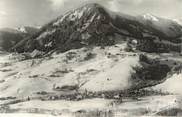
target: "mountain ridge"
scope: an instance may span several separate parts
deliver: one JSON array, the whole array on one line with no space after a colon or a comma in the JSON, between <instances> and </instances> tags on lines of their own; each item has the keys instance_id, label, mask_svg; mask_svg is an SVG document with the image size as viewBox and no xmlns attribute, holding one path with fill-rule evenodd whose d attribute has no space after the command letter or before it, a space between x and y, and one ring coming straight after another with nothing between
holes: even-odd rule
<instances>
[{"instance_id":1,"label":"mountain ridge","mask_svg":"<svg viewBox=\"0 0 182 117\"><path fill-rule=\"evenodd\" d=\"M166 40L172 43L181 43L182 41L181 36L182 38L182 26L178 25L176 22L169 20L157 17L158 21L150 19L146 19L146 17L142 16L137 17L125 15L121 15L117 13L112 12L98 4L94 3L92 4L88 4L79 8L72 10L68 12L64 15L59 17L43 27L40 32L28 38L14 46L12 50L19 52L31 52L36 49L41 51L48 52L52 50L59 50L63 52L71 49L80 48L84 46L93 45L105 46L112 45L116 43L115 35L118 34L123 37L123 36L131 38L135 38L137 40L144 40L148 41L149 39L156 40ZM177 47L177 48L179 52L179 47ZM157 51L155 50L149 50L152 51ZM175 50L177 49L172 49Z\"/></svg>"},{"instance_id":2,"label":"mountain ridge","mask_svg":"<svg viewBox=\"0 0 182 117\"><path fill-rule=\"evenodd\" d=\"M32 27L31 27L25 26L27 27L22 27L18 29L8 28L4 28L0 29L0 47L2 51L9 51L7 52L11 51L11 48L15 45L21 41L25 38L34 34L38 32L39 29ZM22 29L24 30L21 30Z\"/></svg>"}]
</instances>

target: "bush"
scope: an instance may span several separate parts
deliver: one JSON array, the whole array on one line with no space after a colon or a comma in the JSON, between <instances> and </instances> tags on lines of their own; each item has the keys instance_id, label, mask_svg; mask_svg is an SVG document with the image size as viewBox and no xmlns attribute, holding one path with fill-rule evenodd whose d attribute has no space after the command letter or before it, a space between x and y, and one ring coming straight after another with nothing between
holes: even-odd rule
<instances>
[{"instance_id":1,"label":"bush","mask_svg":"<svg viewBox=\"0 0 182 117\"><path fill-rule=\"evenodd\" d=\"M96 55L92 53L89 52L89 54L88 52L84 58L84 60L89 60L95 57Z\"/></svg>"},{"instance_id":2,"label":"bush","mask_svg":"<svg viewBox=\"0 0 182 117\"><path fill-rule=\"evenodd\" d=\"M66 54L66 58L69 60L72 60L76 55L76 53L74 52L69 52Z\"/></svg>"},{"instance_id":3,"label":"bush","mask_svg":"<svg viewBox=\"0 0 182 117\"><path fill-rule=\"evenodd\" d=\"M151 65L139 67L138 66L133 69L137 72L133 74L132 77L136 79L137 78L144 80L155 80L159 81L165 78L166 77L168 72L170 72L170 70L169 66L162 64L155 64Z\"/></svg>"},{"instance_id":4,"label":"bush","mask_svg":"<svg viewBox=\"0 0 182 117\"><path fill-rule=\"evenodd\" d=\"M44 95L49 94L45 91L40 91L42 92L38 92L36 93L40 95Z\"/></svg>"},{"instance_id":5,"label":"bush","mask_svg":"<svg viewBox=\"0 0 182 117\"><path fill-rule=\"evenodd\" d=\"M71 72L73 72L73 70L66 68L62 70L56 69L55 70L53 73L53 74L57 74L61 73L65 74Z\"/></svg>"},{"instance_id":6,"label":"bush","mask_svg":"<svg viewBox=\"0 0 182 117\"><path fill-rule=\"evenodd\" d=\"M150 61L146 55L142 54L140 54L139 57L139 61L141 62L150 63Z\"/></svg>"},{"instance_id":7,"label":"bush","mask_svg":"<svg viewBox=\"0 0 182 117\"><path fill-rule=\"evenodd\" d=\"M133 50L131 46L130 45L126 45L128 46L124 48L124 51L129 52L133 52Z\"/></svg>"}]
</instances>

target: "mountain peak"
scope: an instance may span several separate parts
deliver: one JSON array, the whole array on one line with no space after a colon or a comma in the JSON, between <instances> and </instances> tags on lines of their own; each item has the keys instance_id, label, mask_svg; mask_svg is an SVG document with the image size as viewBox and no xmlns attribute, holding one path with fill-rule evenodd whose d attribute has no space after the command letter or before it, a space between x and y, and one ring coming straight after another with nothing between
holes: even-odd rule
<instances>
[{"instance_id":1,"label":"mountain peak","mask_svg":"<svg viewBox=\"0 0 182 117\"><path fill-rule=\"evenodd\" d=\"M112 19L109 14L105 8L98 4L94 3L90 4L87 4L79 8L70 11L43 27L41 31L37 34L32 37L29 38L31 38L28 43L22 45L24 49L19 49L17 50L32 51L35 49L47 52L54 49L58 49L63 51L67 51L68 50L82 47L85 45L110 45L114 43L112 39L109 39L109 36L113 35L113 29L111 25L110 26L111 22Z\"/></svg>"},{"instance_id":2,"label":"mountain peak","mask_svg":"<svg viewBox=\"0 0 182 117\"><path fill-rule=\"evenodd\" d=\"M173 19L173 22L174 20L177 24L182 25L182 18L180 19Z\"/></svg>"},{"instance_id":3,"label":"mountain peak","mask_svg":"<svg viewBox=\"0 0 182 117\"><path fill-rule=\"evenodd\" d=\"M103 6L97 3L89 3L84 6L83 7L98 8L103 8Z\"/></svg>"},{"instance_id":4,"label":"mountain peak","mask_svg":"<svg viewBox=\"0 0 182 117\"><path fill-rule=\"evenodd\" d=\"M145 14L143 16L144 19L149 20L155 21L159 21L159 19L155 16L149 13Z\"/></svg>"},{"instance_id":5,"label":"mountain peak","mask_svg":"<svg viewBox=\"0 0 182 117\"><path fill-rule=\"evenodd\" d=\"M17 28L17 30L23 33L27 33L26 29L24 28L26 27L21 27Z\"/></svg>"},{"instance_id":6,"label":"mountain peak","mask_svg":"<svg viewBox=\"0 0 182 117\"><path fill-rule=\"evenodd\" d=\"M91 4L87 4L83 6L76 9L72 10L68 12L62 16L58 18L56 22L54 22L53 26L58 26L66 20L67 22L67 20L72 21L79 20L84 16L87 14L88 14L87 17L90 15L90 16L92 15L96 15L103 14L108 16L108 14L104 8L105 7L103 7L100 5L96 3L89 3Z\"/></svg>"}]
</instances>

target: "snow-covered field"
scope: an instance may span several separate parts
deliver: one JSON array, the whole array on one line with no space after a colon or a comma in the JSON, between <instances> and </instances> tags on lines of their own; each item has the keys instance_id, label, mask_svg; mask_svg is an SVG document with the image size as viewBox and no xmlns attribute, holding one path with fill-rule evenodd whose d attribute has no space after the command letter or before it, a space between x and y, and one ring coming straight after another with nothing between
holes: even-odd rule
<instances>
[{"instance_id":1,"label":"snow-covered field","mask_svg":"<svg viewBox=\"0 0 182 117\"><path fill-rule=\"evenodd\" d=\"M33 108L36 108L34 107L44 109L50 110L48 109L57 110L69 110L71 112L75 112L81 110L95 110L100 109L100 110L108 108L106 107L114 100L99 99L99 98L97 99L87 99L79 101L67 101L63 100L53 101L46 101L34 100L26 102L18 103L19 104L14 104L10 106L13 109L20 108L24 109Z\"/></svg>"},{"instance_id":2,"label":"snow-covered field","mask_svg":"<svg viewBox=\"0 0 182 117\"><path fill-rule=\"evenodd\" d=\"M38 114L30 114L26 113L28 114L22 113L17 113L19 114L14 113L12 114L0 114L0 117L56 117L52 115ZM66 117L65 115L64 117ZM68 115L67 117L69 117ZM61 117L61 116L60 115L60 117Z\"/></svg>"},{"instance_id":3,"label":"snow-covered field","mask_svg":"<svg viewBox=\"0 0 182 117\"><path fill-rule=\"evenodd\" d=\"M177 108L181 109L181 98L180 96L172 95L168 95L166 96L156 96L144 97L140 98L140 101L138 101L130 99L125 99L124 98L123 103L119 103L115 100L102 99L96 98L98 99L87 99L79 101L66 101L62 100L56 101L44 101L36 100L9 105L11 109L16 109L20 110L16 112L20 113L25 112L29 112L33 113L34 112L41 113L45 114L44 111L49 111L51 112L46 114L52 114L58 116L68 115L71 117L77 117L74 115L81 115L83 116L88 114L88 112L90 116L97 114L95 113L99 113L101 114L95 117L99 117L107 113L109 115L114 117L123 116L144 116L142 115L149 116L153 116L160 112L164 111L165 110ZM178 115L182 115L181 113L178 113Z\"/></svg>"},{"instance_id":4,"label":"snow-covered field","mask_svg":"<svg viewBox=\"0 0 182 117\"><path fill-rule=\"evenodd\" d=\"M106 91L113 91L129 89L132 85L131 79L131 73L134 73L133 67L140 66L139 57L139 53L129 52L124 51L126 44L125 43L103 48L97 47L84 48L72 50L64 53L54 53L49 57L33 59L21 60L23 56L5 53L0 55L0 105L4 108L2 104L11 103L6 107L11 111L16 112L21 114L1 114L0 116L14 117L18 116L19 117L23 116L52 117L51 115L42 115L22 114L28 112L36 112L44 114L45 111L48 111L47 114L54 114L54 115L75 117L75 113L77 114L84 113L83 116L88 112L90 116L95 115L99 112L110 114L110 112L113 116L142 115L154 115L159 112L164 110L173 108L182 109L179 105L182 103L181 92L182 88L180 84L182 81L182 74L178 73L172 75L164 82L148 89L150 89L158 91L167 92L175 95L168 95L162 96L162 95L146 97L137 97L138 99L127 98L119 99L104 99L104 96L102 97L81 100L77 101L65 100L39 100L43 97L54 95L61 95L89 91L95 92ZM173 54L148 54L148 57L159 58L164 59L168 58L170 60L180 62L182 61L181 57ZM168 60L165 64L171 64ZM74 87L74 89L70 89L70 87ZM45 93L45 95L40 93L41 92ZM19 101L14 103L13 101ZM66 87L69 89L64 89Z\"/></svg>"},{"instance_id":5,"label":"snow-covered field","mask_svg":"<svg viewBox=\"0 0 182 117\"><path fill-rule=\"evenodd\" d=\"M33 96L37 92L45 91L48 92L54 92L53 88L57 87L70 86L78 86L82 90L100 91L115 90L121 90L129 88L130 84L130 77L132 70L133 66L139 65L138 60L138 55L134 56L134 53L126 53L122 52L123 45L119 45L115 47L108 47L104 49L101 49L98 47L91 49L85 48L76 50L72 50L62 54L53 54L52 57L48 57L43 59L33 59L22 61L12 61L10 60L7 62L9 65L0 68L1 76L0 80L4 83L0 83L0 89L1 93L0 97L14 96L18 97ZM5 55L4 58L5 59L11 55Z\"/></svg>"},{"instance_id":6,"label":"snow-covered field","mask_svg":"<svg viewBox=\"0 0 182 117\"><path fill-rule=\"evenodd\" d=\"M164 82L156 86L152 87L153 89L157 90L161 90L165 92L170 92L171 93L178 94L182 95L182 84L181 86L182 78L182 73L180 74L175 74Z\"/></svg>"}]
</instances>

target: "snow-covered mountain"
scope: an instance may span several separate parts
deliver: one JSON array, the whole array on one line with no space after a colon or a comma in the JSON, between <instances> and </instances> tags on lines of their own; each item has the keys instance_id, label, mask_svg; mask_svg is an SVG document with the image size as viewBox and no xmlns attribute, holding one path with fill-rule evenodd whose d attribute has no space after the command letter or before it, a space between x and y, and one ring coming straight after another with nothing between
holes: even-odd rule
<instances>
[{"instance_id":1,"label":"snow-covered mountain","mask_svg":"<svg viewBox=\"0 0 182 117\"><path fill-rule=\"evenodd\" d=\"M37 33L38 32L40 28L38 27L32 27L28 26L24 26L22 27L16 28L17 31L27 34L31 35Z\"/></svg>"},{"instance_id":2,"label":"snow-covered mountain","mask_svg":"<svg viewBox=\"0 0 182 117\"><path fill-rule=\"evenodd\" d=\"M74 10L70 11L54 20L48 24L42 27L40 32L39 32L25 40L17 44L13 49L19 52L31 52L36 49L41 51L48 52L54 50L58 50L63 52L71 49L84 47L90 45L97 45L102 46L115 44L119 41L115 38L116 35L134 38L138 40L142 39L143 40L147 40L150 38L156 41L163 40L174 43L181 43L182 30L182 26L171 20L161 18L148 14L141 16L135 17L117 13L112 12L101 6L97 4L89 4ZM155 47L150 47L153 48L149 51L157 51L155 50L151 50ZM179 49L171 49L175 51ZM162 49L165 50L167 49Z\"/></svg>"},{"instance_id":3,"label":"snow-covered mountain","mask_svg":"<svg viewBox=\"0 0 182 117\"><path fill-rule=\"evenodd\" d=\"M156 21L156 22L160 20L155 16L151 14L144 14L143 17L146 21L147 20Z\"/></svg>"},{"instance_id":4,"label":"snow-covered mountain","mask_svg":"<svg viewBox=\"0 0 182 117\"><path fill-rule=\"evenodd\" d=\"M176 22L181 25L182 25L182 18L178 19L174 19L172 20Z\"/></svg>"},{"instance_id":5,"label":"snow-covered mountain","mask_svg":"<svg viewBox=\"0 0 182 117\"><path fill-rule=\"evenodd\" d=\"M170 108L180 110L179 103L175 96L181 94L181 71L182 57L180 56L182 40L182 27L174 21L162 18L149 14L134 17L125 14L112 12L97 4L88 4L84 6L70 11L45 25L36 33L26 37L15 45L12 50L20 53L3 53L0 57L0 112L26 112L63 114L66 113L86 114L91 110L91 116L96 115L104 110L108 110L114 113L118 111L126 115L157 115L164 111L163 107L169 107L168 102L174 102L178 104ZM24 34L29 31L25 28L20 28L19 31ZM152 99L147 96L153 96ZM175 95L171 94L176 93Z\"/></svg>"},{"instance_id":6,"label":"snow-covered mountain","mask_svg":"<svg viewBox=\"0 0 182 117\"><path fill-rule=\"evenodd\" d=\"M31 27L23 27L21 28L14 29L12 28L4 28L0 29L0 46L1 50L10 51L12 47L25 38L38 32L39 29Z\"/></svg>"},{"instance_id":7,"label":"snow-covered mountain","mask_svg":"<svg viewBox=\"0 0 182 117\"><path fill-rule=\"evenodd\" d=\"M181 36L182 29L181 26L172 20L167 19L158 17L150 14L146 14L142 16L139 16L139 20L138 21L143 24L149 28L151 28L151 31L152 29L154 33L159 33L156 35L160 35L161 38L176 38L180 36Z\"/></svg>"}]
</instances>

